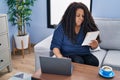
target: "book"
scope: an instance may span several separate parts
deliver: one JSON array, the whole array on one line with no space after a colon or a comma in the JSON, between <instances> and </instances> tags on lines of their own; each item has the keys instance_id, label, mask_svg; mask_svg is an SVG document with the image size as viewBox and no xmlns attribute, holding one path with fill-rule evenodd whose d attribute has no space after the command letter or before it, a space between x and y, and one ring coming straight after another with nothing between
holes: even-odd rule
<instances>
[{"instance_id":1,"label":"book","mask_svg":"<svg viewBox=\"0 0 120 80\"><path fill-rule=\"evenodd\" d=\"M82 44L82 46L84 46L88 45L89 47L89 45L92 40L96 40L96 39L100 32L98 31L94 31L92 32L87 32L87 33L84 40Z\"/></svg>"}]
</instances>

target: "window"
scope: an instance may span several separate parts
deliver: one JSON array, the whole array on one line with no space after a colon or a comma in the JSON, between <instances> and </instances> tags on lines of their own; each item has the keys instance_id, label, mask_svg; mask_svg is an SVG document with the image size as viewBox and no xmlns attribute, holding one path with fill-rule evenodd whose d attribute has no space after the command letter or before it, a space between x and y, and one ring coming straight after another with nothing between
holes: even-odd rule
<instances>
[{"instance_id":1,"label":"window","mask_svg":"<svg viewBox=\"0 0 120 80\"><path fill-rule=\"evenodd\" d=\"M88 8L90 11L91 13L92 9L91 11L92 5L92 0L47 0L47 27L49 28L53 28L58 24L61 19L63 15L63 14L68 6L71 2L81 2L85 4Z\"/></svg>"}]
</instances>

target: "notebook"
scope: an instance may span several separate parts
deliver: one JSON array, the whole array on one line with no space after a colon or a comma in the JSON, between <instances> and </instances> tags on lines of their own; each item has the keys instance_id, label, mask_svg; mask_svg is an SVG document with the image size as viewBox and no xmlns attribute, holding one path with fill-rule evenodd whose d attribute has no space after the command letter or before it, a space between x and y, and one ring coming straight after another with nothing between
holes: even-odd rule
<instances>
[{"instance_id":1,"label":"notebook","mask_svg":"<svg viewBox=\"0 0 120 80\"><path fill-rule=\"evenodd\" d=\"M39 57L40 61L40 64L42 73L54 74L63 75L71 75L73 70L73 66L71 62L71 59L69 58L60 58L46 57L41 56Z\"/></svg>"}]
</instances>

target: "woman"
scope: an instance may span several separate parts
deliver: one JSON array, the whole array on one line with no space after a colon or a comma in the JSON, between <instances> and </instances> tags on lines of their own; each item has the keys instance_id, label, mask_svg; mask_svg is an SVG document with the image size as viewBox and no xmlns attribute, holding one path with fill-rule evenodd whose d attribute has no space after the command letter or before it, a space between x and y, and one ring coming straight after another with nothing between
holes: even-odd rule
<instances>
[{"instance_id":1,"label":"woman","mask_svg":"<svg viewBox=\"0 0 120 80\"><path fill-rule=\"evenodd\" d=\"M73 62L75 62L85 64L96 66L100 65L98 60L95 56L91 54L90 49L96 49L99 45L100 42L99 35L96 40L92 40L90 44L88 45L90 46L81 46L82 43L85 37L87 32L96 31L98 31L98 29L87 7L83 3L79 2L80 3L74 2L70 4L66 10L62 18L62 19L54 32L53 38L52 39L51 46L50 48L56 57L59 58L67 57L71 58Z\"/></svg>"}]
</instances>

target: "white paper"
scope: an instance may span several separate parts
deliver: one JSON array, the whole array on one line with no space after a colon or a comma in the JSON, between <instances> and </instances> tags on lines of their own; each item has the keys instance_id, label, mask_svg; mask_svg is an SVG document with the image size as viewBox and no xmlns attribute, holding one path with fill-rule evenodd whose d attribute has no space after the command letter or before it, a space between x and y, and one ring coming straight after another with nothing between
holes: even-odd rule
<instances>
[{"instance_id":1,"label":"white paper","mask_svg":"<svg viewBox=\"0 0 120 80\"><path fill-rule=\"evenodd\" d=\"M86 36L82 44L82 46L89 45L89 44L91 41L92 40L96 40L97 37L99 33L99 31L95 31L93 32L87 32Z\"/></svg>"}]
</instances>

